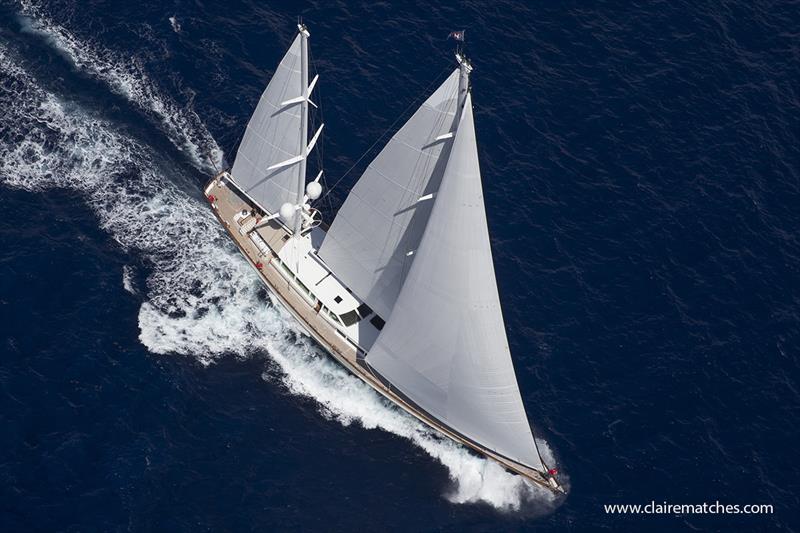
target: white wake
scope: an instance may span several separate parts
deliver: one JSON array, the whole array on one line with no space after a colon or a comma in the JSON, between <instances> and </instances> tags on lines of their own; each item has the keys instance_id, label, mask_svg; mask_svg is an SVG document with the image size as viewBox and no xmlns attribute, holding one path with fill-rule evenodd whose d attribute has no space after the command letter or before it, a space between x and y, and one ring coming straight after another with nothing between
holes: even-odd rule
<instances>
[{"instance_id":1,"label":"white wake","mask_svg":"<svg viewBox=\"0 0 800 533\"><path fill-rule=\"evenodd\" d=\"M357 423L368 429L378 428L408 439L446 467L453 484L443 495L453 503L483 502L503 510L549 507L554 501L548 492L530 486L492 463L437 435L383 399L324 355L302 334L292 317L262 301L263 289L245 261L236 252L203 201L180 190L164 173L173 171L153 150L127 135L99 113L76 106L47 91L22 67L23 63L0 42L0 183L34 192L59 187L76 193L94 210L100 225L123 247L152 266L145 287L133 287L132 270L121 273L126 290L145 296L139 312L140 341L154 354L187 354L207 366L223 355L243 357L266 352L282 369L281 382L292 392L318 401L322 415L343 424ZM198 133L189 131L180 134L191 139ZM81 57L92 57L94 52L80 51Z\"/></svg>"},{"instance_id":2,"label":"white wake","mask_svg":"<svg viewBox=\"0 0 800 533\"><path fill-rule=\"evenodd\" d=\"M149 79L141 62L135 57L112 51L98 44L79 37L47 16L41 6L30 0L22 0L22 22L26 31L39 35L71 63L74 68L105 83L112 92L126 99L146 114L158 121L165 134L177 148L187 154L195 167L208 172L222 165L223 153L191 106L180 106L168 97ZM209 162L209 156L214 163Z\"/></svg>"}]
</instances>

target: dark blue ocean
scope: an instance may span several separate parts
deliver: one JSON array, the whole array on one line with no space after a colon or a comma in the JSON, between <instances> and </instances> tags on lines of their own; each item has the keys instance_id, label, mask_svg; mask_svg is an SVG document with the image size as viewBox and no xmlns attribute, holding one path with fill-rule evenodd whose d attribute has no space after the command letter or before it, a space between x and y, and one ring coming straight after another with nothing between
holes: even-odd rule
<instances>
[{"instance_id":1,"label":"dark blue ocean","mask_svg":"<svg viewBox=\"0 0 800 533\"><path fill-rule=\"evenodd\" d=\"M800 5L797 1L625 2L378 2L46 1L0 2L0 531L679 531L799 531L800 382ZM570 488L567 499L555 500L415 423L337 366L271 300L208 210L201 190L216 166L230 164L251 111L294 35L298 14L310 28L313 67L320 76L316 100L326 127L321 153L329 186L341 180L321 206L328 221L387 136L455 65L449 31L466 28L481 166L499 288L522 397L545 454L553 456ZM772 515L606 515L603 505L651 503L772 504Z\"/></svg>"}]
</instances>

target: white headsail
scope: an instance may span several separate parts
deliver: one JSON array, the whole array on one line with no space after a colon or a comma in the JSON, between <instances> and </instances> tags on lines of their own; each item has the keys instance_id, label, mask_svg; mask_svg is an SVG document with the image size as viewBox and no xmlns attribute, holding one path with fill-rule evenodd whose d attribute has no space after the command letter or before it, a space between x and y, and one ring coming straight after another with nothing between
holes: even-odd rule
<instances>
[{"instance_id":1,"label":"white headsail","mask_svg":"<svg viewBox=\"0 0 800 533\"><path fill-rule=\"evenodd\" d=\"M238 150L231 172L234 182L262 208L272 213L277 212L282 204L288 202L294 205L302 198L305 178L305 159L307 155L307 101L316 79L312 82L311 88L306 87L307 79L307 32L303 26L275 71L250 120Z\"/></svg>"},{"instance_id":2,"label":"white headsail","mask_svg":"<svg viewBox=\"0 0 800 533\"><path fill-rule=\"evenodd\" d=\"M384 319L388 319L403 282L429 216L433 197L439 186L444 169L444 159L440 155L449 151L458 97L459 73L457 68L392 138L369 166L350 193L334 220L318 253L342 281Z\"/></svg>"},{"instance_id":3,"label":"white headsail","mask_svg":"<svg viewBox=\"0 0 800 533\"><path fill-rule=\"evenodd\" d=\"M497 290L484 205L471 102L468 95L433 208L413 262L397 299L391 317L367 355L366 362L413 402L445 424L468 438L510 459L539 470L543 468L521 398L510 354Z\"/></svg>"}]
</instances>

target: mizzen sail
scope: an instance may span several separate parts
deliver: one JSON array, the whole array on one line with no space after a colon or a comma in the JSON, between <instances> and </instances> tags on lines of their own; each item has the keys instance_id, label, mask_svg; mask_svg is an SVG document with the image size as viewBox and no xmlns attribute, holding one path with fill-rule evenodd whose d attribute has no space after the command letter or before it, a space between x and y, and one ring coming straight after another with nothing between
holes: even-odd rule
<instances>
[{"instance_id":1,"label":"mizzen sail","mask_svg":"<svg viewBox=\"0 0 800 533\"><path fill-rule=\"evenodd\" d=\"M510 459L539 470L543 468L521 398L509 350L496 284L482 191L471 102L468 95L435 202L413 262L397 299L391 317L367 355L366 362L386 380L421 408L464 436Z\"/></svg>"},{"instance_id":2,"label":"mizzen sail","mask_svg":"<svg viewBox=\"0 0 800 533\"><path fill-rule=\"evenodd\" d=\"M238 150L231 172L234 182L251 198L263 208L272 213L277 212L284 202L296 203L298 196L302 194L300 157L303 144L303 132L305 108L303 100L304 92L303 82L306 77L302 72L301 53L303 35L299 33L277 68L270 82L264 91L250 120Z\"/></svg>"},{"instance_id":3,"label":"mizzen sail","mask_svg":"<svg viewBox=\"0 0 800 533\"><path fill-rule=\"evenodd\" d=\"M457 68L393 137L371 163L350 193L337 215L320 248L319 255L344 283L384 319L388 319L408 270L430 214L434 192L438 190L447 157L439 157L449 152L458 99L459 73Z\"/></svg>"}]
</instances>

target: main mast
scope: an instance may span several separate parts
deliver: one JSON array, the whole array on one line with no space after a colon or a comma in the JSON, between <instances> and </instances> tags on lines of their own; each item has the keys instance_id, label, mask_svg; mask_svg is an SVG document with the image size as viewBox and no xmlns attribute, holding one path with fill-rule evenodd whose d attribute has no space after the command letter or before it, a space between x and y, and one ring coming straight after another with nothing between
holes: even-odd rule
<instances>
[{"instance_id":1,"label":"main mast","mask_svg":"<svg viewBox=\"0 0 800 533\"><path fill-rule=\"evenodd\" d=\"M469 90L469 76L473 68L470 62L466 57L461 50L456 52L456 58L459 64L459 85L458 92L457 115L457 123L460 123L467 94Z\"/></svg>"},{"instance_id":2,"label":"main mast","mask_svg":"<svg viewBox=\"0 0 800 533\"><path fill-rule=\"evenodd\" d=\"M308 72L308 39L310 35L305 25L301 23L297 25L301 38L301 83L300 87L301 91L301 152L300 150L301 157L298 178L296 205L301 207L304 203L304 199L307 161L308 135L308 101L309 97ZM294 236L299 237L302 227L303 216L302 215L302 208L295 210L293 230Z\"/></svg>"}]
</instances>

